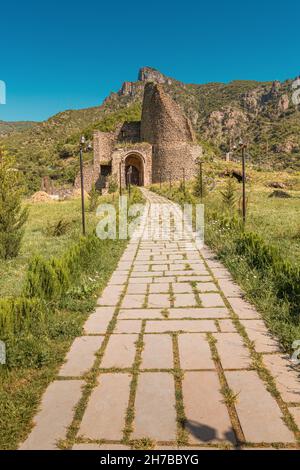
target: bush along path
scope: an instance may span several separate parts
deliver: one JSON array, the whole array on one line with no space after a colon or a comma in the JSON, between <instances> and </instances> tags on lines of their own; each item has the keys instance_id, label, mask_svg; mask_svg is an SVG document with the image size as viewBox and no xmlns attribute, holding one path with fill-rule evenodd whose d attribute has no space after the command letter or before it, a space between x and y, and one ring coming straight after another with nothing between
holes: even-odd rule
<instances>
[{"instance_id":1,"label":"bush along path","mask_svg":"<svg viewBox=\"0 0 300 470\"><path fill-rule=\"evenodd\" d=\"M86 320L83 335L75 339L57 376L45 392L31 432L21 445L20 449L144 449L271 448L295 448L299 445L300 407L300 391L299 372L281 352L275 338L271 336L257 311L243 299L243 292L232 280L230 274L206 246L199 251L189 232L177 241L171 229L167 240L146 240L140 236L150 222L160 226L161 219L148 215L152 203L161 202L172 204L164 198L143 189L149 203L144 212L144 223L129 243L117 267L97 303L96 309Z\"/></svg>"}]
</instances>

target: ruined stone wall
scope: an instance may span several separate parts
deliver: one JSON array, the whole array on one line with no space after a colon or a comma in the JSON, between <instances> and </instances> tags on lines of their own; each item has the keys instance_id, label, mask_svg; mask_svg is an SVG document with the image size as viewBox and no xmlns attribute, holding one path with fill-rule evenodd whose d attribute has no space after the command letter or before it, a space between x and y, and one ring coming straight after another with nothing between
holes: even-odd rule
<instances>
[{"instance_id":1,"label":"ruined stone wall","mask_svg":"<svg viewBox=\"0 0 300 470\"><path fill-rule=\"evenodd\" d=\"M115 142L116 136L115 138L115 133L108 133L99 131L95 131L93 140L94 150L94 171L95 175L99 175L100 169L100 164L111 160L111 155Z\"/></svg>"},{"instance_id":2,"label":"ruined stone wall","mask_svg":"<svg viewBox=\"0 0 300 470\"><path fill-rule=\"evenodd\" d=\"M153 183L157 183L161 180L162 182L170 180L180 180L183 176L183 169L184 167L185 178L189 179L194 177L196 172L196 164L197 160L202 154L202 148L197 145L184 142L180 143L178 142L174 144L154 145L153 148L153 156L152 179Z\"/></svg>"},{"instance_id":3,"label":"ruined stone wall","mask_svg":"<svg viewBox=\"0 0 300 470\"><path fill-rule=\"evenodd\" d=\"M87 192L91 191L92 186L95 181L94 174L94 169L92 164L88 165L85 165L83 169L84 186L84 190ZM80 172L77 173L74 185L74 189L78 189L81 187Z\"/></svg>"},{"instance_id":4,"label":"ruined stone wall","mask_svg":"<svg viewBox=\"0 0 300 470\"><path fill-rule=\"evenodd\" d=\"M131 143L140 141L140 121L136 122L124 122L120 128L121 129L117 129L116 134L116 138L118 142L131 142Z\"/></svg>"}]
</instances>

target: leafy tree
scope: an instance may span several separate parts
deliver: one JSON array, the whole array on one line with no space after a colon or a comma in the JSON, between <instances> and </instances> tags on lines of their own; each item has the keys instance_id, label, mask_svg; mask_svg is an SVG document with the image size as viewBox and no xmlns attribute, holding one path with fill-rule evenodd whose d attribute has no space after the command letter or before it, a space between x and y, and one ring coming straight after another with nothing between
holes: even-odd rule
<instances>
[{"instance_id":1,"label":"leafy tree","mask_svg":"<svg viewBox=\"0 0 300 470\"><path fill-rule=\"evenodd\" d=\"M14 160L0 147L0 258L6 259L16 257L19 253L21 242L24 232L23 228L28 216L28 212L27 208L22 208L21 200L24 189L24 183L22 174L14 167Z\"/></svg>"}]
</instances>

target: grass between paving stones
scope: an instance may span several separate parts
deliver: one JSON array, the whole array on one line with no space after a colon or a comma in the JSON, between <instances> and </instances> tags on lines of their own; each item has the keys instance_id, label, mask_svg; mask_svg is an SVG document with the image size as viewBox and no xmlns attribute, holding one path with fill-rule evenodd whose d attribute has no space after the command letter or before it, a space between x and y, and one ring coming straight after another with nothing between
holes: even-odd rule
<instances>
[{"instance_id":1,"label":"grass between paving stones","mask_svg":"<svg viewBox=\"0 0 300 470\"><path fill-rule=\"evenodd\" d=\"M223 299L225 304L229 311L234 324L238 332L241 336L244 344L249 350L253 368L258 374L265 384L267 389L276 401L282 413L284 422L287 426L294 434L298 445L300 445L300 433L286 403L283 401L272 376L263 363L263 354L256 352L255 347L255 343L249 339L249 338L244 327L239 320L239 318L232 308L219 286L221 296ZM222 389L222 393L231 399L235 396L237 398L230 389L228 391L225 385L225 389ZM218 281L204 259L204 262L215 282L219 287ZM287 446L283 443L274 443L273 447L293 447L293 445ZM214 354L218 354L216 349L211 343L211 347L215 349ZM252 445L246 442L245 441L243 445ZM263 447L264 443L258 444ZM270 444L265 445L269 446Z\"/></svg>"},{"instance_id":2,"label":"grass between paving stones","mask_svg":"<svg viewBox=\"0 0 300 470\"><path fill-rule=\"evenodd\" d=\"M236 437L237 443L237 447L240 447L244 442L245 444L245 439L239 420L235 407L235 404L237 397L233 392L228 385L221 362L216 346L216 340L211 333L207 333L207 339L211 350L212 358L214 362L221 386L220 392L221 392L224 398L224 403L227 407L233 429ZM230 447L233 445L230 443L224 443L220 446Z\"/></svg>"},{"instance_id":3,"label":"grass between paving stones","mask_svg":"<svg viewBox=\"0 0 300 470\"><path fill-rule=\"evenodd\" d=\"M182 387L183 371L181 370L180 361L179 349L178 342L178 334L173 333L172 336L173 348L174 370L175 392L175 403L177 419L177 446L184 446L188 444L188 434L185 428L186 419L183 401L183 392Z\"/></svg>"},{"instance_id":4,"label":"grass between paving stones","mask_svg":"<svg viewBox=\"0 0 300 470\"><path fill-rule=\"evenodd\" d=\"M143 320L141 330L136 343L136 353L132 370L132 380L130 386L129 402L126 414L125 423L125 427L123 433L123 443L131 445L135 448L137 441L130 441L130 435L133 431L133 423L135 415L134 408L137 388L138 380L138 376L139 376L142 357L142 352L144 347L144 343L143 338L146 324L146 320ZM145 446L145 441L143 441Z\"/></svg>"},{"instance_id":5,"label":"grass between paving stones","mask_svg":"<svg viewBox=\"0 0 300 470\"><path fill-rule=\"evenodd\" d=\"M96 359L91 370L85 376L86 384L84 387L81 399L76 407L74 417L72 422L68 429L66 439L59 442L58 444L60 449L71 449L75 442L75 438L79 442L94 442L96 441L79 436L76 438L82 419L92 392L98 384L98 377L101 371L100 366L107 345L110 337L116 325L118 312L120 307L116 307L114 314L110 322L103 342L100 349L96 355ZM105 369L105 372L116 371L113 369ZM100 440L96 443L101 443L105 440ZM119 305L123 297L121 295Z\"/></svg>"}]
</instances>

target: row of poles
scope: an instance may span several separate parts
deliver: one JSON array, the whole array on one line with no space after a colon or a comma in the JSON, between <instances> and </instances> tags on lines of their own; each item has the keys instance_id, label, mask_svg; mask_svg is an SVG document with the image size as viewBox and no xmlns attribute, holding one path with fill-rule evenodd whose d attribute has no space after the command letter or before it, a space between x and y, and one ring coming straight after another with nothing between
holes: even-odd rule
<instances>
[{"instance_id":1,"label":"row of poles","mask_svg":"<svg viewBox=\"0 0 300 470\"><path fill-rule=\"evenodd\" d=\"M244 141L240 140L238 146L234 146L233 149L234 150L240 149L242 157L242 216L244 225L246 221L246 170L245 157L246 157L245 153L247 145ZM199 169L200 191L200 197L201 203L203 200L203 161L199 160ZM183 166L182 171L182 183L183 189L185 192L185 184L186 178L185 173L185 169ZM160 190L162 186L162 176L160 170L159 178ZM169 186L171 190L172 184L171 173L169 173Z\"/></svg>"},{"instance_id":2,"label":"row of poles","mask_svg":"<svg viewBox=\"0 0 300 470\"><path fill-rule=\"evenodd\" d=\"M86 233L85 211L84 190L84 184L83 161L83 153L84 149L89 150L91 149L91 145L85 146L86 141L83 135L80 140L80 171L81 193L81 200L82 222L82 232L85 237ZM233 150L241 149L242 159L242 216L244 225L246 221L246 176L245 153L247 145L242 139L237 146L233 146ZM203 161L199 160L199 165L200 193L200 199L202 203L203 197ZM131 183L132 167L129 167L127 174L127 181L129 196L130 198L131 190ZM119 189L120 197L122 194L122 160L119 165ZM183 189L185 192L185 182L186 180L185 169L183 166L182 171L182 181ZM162 174L160 169L159 178L160 189L162 185ZM172 182L171 173L169 173L169 184L170 190L172 186Z\"/></svg>"}]
</instances>

